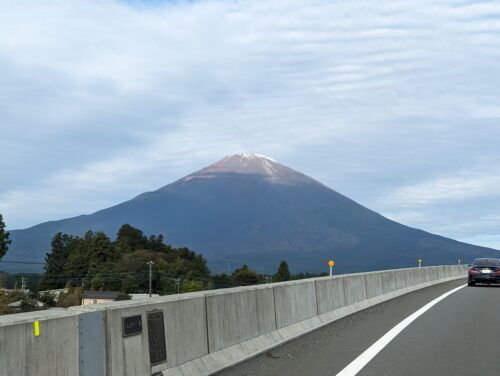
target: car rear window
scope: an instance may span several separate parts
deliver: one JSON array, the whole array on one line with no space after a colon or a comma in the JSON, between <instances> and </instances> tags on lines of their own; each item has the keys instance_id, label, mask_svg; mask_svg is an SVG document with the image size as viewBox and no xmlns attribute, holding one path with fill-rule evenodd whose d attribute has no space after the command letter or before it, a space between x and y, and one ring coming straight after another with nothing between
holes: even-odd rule
<instances>
[{"instance_id":1,"label":"car rear window","mask_svg":"<svg viewBox=\"0 0 500 376\"><path fill-rule=\"evenodd\" d=\"M499 260L491 259L484 259L480 260L475 260L473 266L476 267L500 267L500 262Z\"/></svg>"}]
</instances>

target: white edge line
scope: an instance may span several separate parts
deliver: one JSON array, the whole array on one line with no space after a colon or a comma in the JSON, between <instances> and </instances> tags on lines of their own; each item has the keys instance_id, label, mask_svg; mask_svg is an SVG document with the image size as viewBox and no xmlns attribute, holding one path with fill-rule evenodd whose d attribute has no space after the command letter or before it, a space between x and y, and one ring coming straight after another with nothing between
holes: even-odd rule
<instances>
[{"instance_id":1,"label":"white edge line","mask_svg":"<svg viewBox=\"0 0 500 376\"><path fill-rule=\"evenodd\" d=\"M435 305L457 291L467 286L466 284L453 289L433 300L406 318L394 327L355 359L347 366L335 376L354 376L363 368L385 347L402 331L420 316L423 314Z\"/></svg>"}]
</instances>

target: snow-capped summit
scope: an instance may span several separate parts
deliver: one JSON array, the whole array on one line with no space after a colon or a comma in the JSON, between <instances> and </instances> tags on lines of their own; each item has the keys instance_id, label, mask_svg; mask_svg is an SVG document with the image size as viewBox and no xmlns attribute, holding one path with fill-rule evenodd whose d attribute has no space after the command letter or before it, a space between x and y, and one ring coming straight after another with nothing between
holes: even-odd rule
<instances>
[{"instance_id":1,"label":"snow-capped summit","mask_svg":"<svg viewBox=\"0 0 500 376\"><path fill-rule=\"evenodd\" d=\"M274 159L269 157L262 154L254 153L239 153L241 154L236 154L231 156L227 156L226 158L239 157L243 159L262 159L270 161L275 163L279 163Z\"/></svg>"},{"instance_id":2,"label":"snow-capped summit","mask_svg":"<svg viewBox=\"0 0 500 376\"><path fill-rule=\"evenodd\" d=\"M251 153L244 153L227 156L221 160L180 180L184 182L199 178L213 178L225 174L230 174L251 175L260 176L271 182L286 184L292 184L300 182L316 182L305 175L283 165L271 158L261 154Z\"/></svg>"}]
</instances>

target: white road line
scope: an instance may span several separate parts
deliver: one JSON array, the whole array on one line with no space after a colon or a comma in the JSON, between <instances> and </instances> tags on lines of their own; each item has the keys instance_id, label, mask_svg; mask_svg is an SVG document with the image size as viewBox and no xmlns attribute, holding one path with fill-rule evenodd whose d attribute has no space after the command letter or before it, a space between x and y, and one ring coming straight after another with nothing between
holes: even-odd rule
<instances>
[{"instance_id":1,"label":"white road line","mask_svg":"<svg viewBox=\"0 0 500 376\"><path fill-rule=\"evenodd\" d=\"M354 376L363 368L385 347L402 331L421 315L438 303L450 295L463 288L468 285L463 285L452 290L440 296L427 304L414 313L409 316L398 324L383 336L335 376Z\"/></svg>"}]
</instances>

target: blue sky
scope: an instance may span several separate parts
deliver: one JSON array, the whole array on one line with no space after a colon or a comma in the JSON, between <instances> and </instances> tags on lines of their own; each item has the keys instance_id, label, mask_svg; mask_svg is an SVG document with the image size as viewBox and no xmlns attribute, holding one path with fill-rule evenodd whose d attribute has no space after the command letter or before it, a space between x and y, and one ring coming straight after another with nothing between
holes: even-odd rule
<instances>
[{"instance_id":1,"label":"blue sky","mask_svg":"<svg viewBox=\"0 0 500 376\"><path fill-rule=\"evenodd\" d=\"M96 211L157 188L233 153L248 152L262 153L311 176L368 207L402 223L461 240L500 248L500 1L334 1L330 0L216 1L163 1L59 0L37 2L0 0L0 209L10 229L27 227L42 222Z\"/></svg>"}]
</instances>

